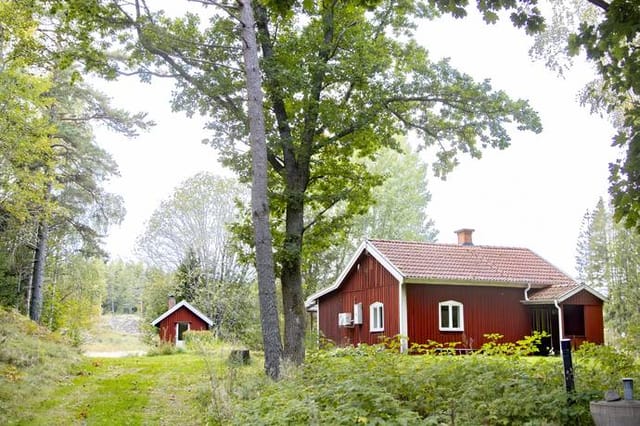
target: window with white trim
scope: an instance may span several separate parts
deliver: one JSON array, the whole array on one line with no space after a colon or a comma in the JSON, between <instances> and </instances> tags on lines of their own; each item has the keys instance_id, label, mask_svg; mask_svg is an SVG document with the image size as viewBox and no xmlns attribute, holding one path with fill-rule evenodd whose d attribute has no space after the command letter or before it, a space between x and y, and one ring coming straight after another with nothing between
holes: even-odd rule
<instances>
[{"instance_id":1,"label":"window with white trim","mask_svg":"<svg viewBox=\"0 0 640 426\"><path fill-rule=\"evenodd\" d=\"M440 331L464 331L464 326L463 305L459 302L450 300L439 303L439 327Z\"/></svg>"},{"instance_id":2,"label":"window with white trim","mask_svg":"<svg viewBox=\"0 0 640 426\"><path fill-rule=\"evenodd\" d=\"M379 332L384 330L384 307L382 302L376 302L370 305L370 332Z\"/></svg>"}]
</instances>

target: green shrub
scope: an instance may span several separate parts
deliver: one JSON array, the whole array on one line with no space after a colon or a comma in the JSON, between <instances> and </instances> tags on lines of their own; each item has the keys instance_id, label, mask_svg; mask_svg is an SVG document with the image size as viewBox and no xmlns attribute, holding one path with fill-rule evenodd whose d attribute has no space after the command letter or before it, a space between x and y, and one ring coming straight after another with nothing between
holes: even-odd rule
<instances>
[{"instance_id":1,"label":"green shrub","mask_svg":"<svg viewBox=\"0 0 640 426\"><path fill-rule=\"evenodd\" d=\"M338 348L310 353L303 367L294 370L279 382L265 382L251 391L235 397L232 423L269 424L420 424L499 425L503 424L556 425L592 424L588 402L599 398L595 391L619 382L619 373L633 377L634 361L608 348L587 345L575 354L576 392L568 396L565 390L562 361L559 357L541 357L519 356L530 351L537 339L531 338L517 344L506 346L496 343L472 356L440 356L450 347L431 344L418 347L428 355L401 355L389 340L378 345Z\"/></svg>"},{"instance_id":2,"label":"green shrub","mask_svg":"<svg viewBox=\"0 0 640 426\"><path fill-rule=\"evenodd\" d=\"M184 348L178 347L171 343L163 341L161 341L147 352L147 356L151 356L170 355L179 353L183 353L185 352Z\"/></svg>"},{"instance_id":3,"label":"green shrub","mask_svg":"<svg viewBox=\"0 0 640 426\"><path fill-rule=\"evenodd\" d=\"M600 398L606 390L618 390L622 395L622 388L621 379L627 377L633 378L638 383L640 383L640 366L634 358L626 353L621 352L610 346L598 345L590 343L583 343L578 351L574 352L575 365L576 387L597 394Z\"/></svg>"}]
</instances>

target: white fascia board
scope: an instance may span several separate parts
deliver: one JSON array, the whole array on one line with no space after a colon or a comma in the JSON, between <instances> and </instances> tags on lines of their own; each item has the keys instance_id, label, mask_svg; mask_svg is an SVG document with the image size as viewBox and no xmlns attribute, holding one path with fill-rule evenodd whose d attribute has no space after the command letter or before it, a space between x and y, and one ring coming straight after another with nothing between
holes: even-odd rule
<instances>
[{"instance_id":1,"label":"white fascia board","mask_svg":"<svg viewBox=\"0 0 640 426\"><path fill-rule=\"evenodd\" d=\"M366 241L367 245L366 246L367 250L383 267L389 271L396 280L401 284L404 280L404 276L396 266L390 261L372 244L368 241Z\"/></svg>"},{"instance_id":2,"label":"white fascia board","mask_svg":"<svg viewBox=\"0 0 640 426\"><path fill-rule=\"evenodd\" d=\"M184 300L182 300L153 321L151 324L154 326L156 326L163 320L182 307L185 307L205 322L210 326L213 326L213 321L210 319L196 308Z\"/></svg>"},{"instance_id":3,"label":"white fascia board","mask_svg":"<svg viewBox=\"0 0 640 426\"><path fill-rule=\"evenodd\" d=\"M343 270L340 275L332 285L316 292L308 297L305 302L305 307L308 309L312 307L317 304L317 299L324 295L329 293L337 289L346 276L355 264L357 260L365 249L367 245L366 239L358 248L353 255L349 261L347 265Z\"/></svg>"},{"instance_id":4,"label":"white fascia board","mask_svg":"<svg viewBox=\"0 0 640 426\"><path fill-rule=\"evenodd\" d=\"M556 299L560 303L561 303L583 290L587 291L604 302L608 298L596 290L585 284L581 284Z\"/></svg>"}]
</instances>

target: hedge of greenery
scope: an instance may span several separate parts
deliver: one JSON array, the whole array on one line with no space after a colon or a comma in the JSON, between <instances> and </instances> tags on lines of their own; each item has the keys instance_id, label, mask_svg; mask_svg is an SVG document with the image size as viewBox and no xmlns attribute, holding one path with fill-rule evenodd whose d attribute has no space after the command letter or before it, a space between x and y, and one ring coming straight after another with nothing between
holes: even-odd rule
<instances>
[{"instance_id":1,"label":"hedge of greenery","mask_svg":"<svg viewBox=\"0 0 640 426\"><path fill-rule=\"evenodd\" d=\"M606 389L619 389L621 377L640 378L635 360L608 347L586 344L573 355L576 381L576 392L568 396L565 391L562 361L559 357L541 357L504 354L499 345L472 355L443 356L441 351L420 355L401 355L396 349L381 345L320 351L310 355L302 368L290 371L287 377L276 383L253 384L251 392L245 387L240 398L235 399L233 424L298 425L316 424L339 425L343 424L462 425L510 425L514 424L549 425L593 424L589 412L589 401L600 399Z\"/></svg>"}]
</instances>

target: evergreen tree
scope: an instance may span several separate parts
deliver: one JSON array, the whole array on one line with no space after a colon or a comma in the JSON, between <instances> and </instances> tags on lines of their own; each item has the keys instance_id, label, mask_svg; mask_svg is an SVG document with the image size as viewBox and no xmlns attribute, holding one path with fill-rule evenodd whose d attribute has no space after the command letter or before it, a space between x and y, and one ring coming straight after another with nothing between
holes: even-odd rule
<instances>
[{"instance_id":1,"label":"evergreen tree","mask_svg":"<svg viewBox=\"0 0 640 426\"><path fill-rule=\"evenodd\" d=\"M608 295L608 300L605 304L605 325L612 343L639 354L640 334L640 311L638 307L640 303L640 235L633 231L625 228L623 224L614 222L612 211L607 207L601 198L592 212L588 212L583 223L583 229L578 243L577 268L581 279L588 285Z\"/></svg>"},{"instance_id":2,"label":"evergreen tree","mask_svg":"<svg viewBox=\"0 0 640 426\"><path fill-rule=\"evenodd\" d=\"M197 292L203 287L205 283L202 266L193 248L189 248L184 259L177 269L176 274L176 283L177 283L175 296L177 301L185 300L193 304Z\"/></svg>"}]
</instances>

